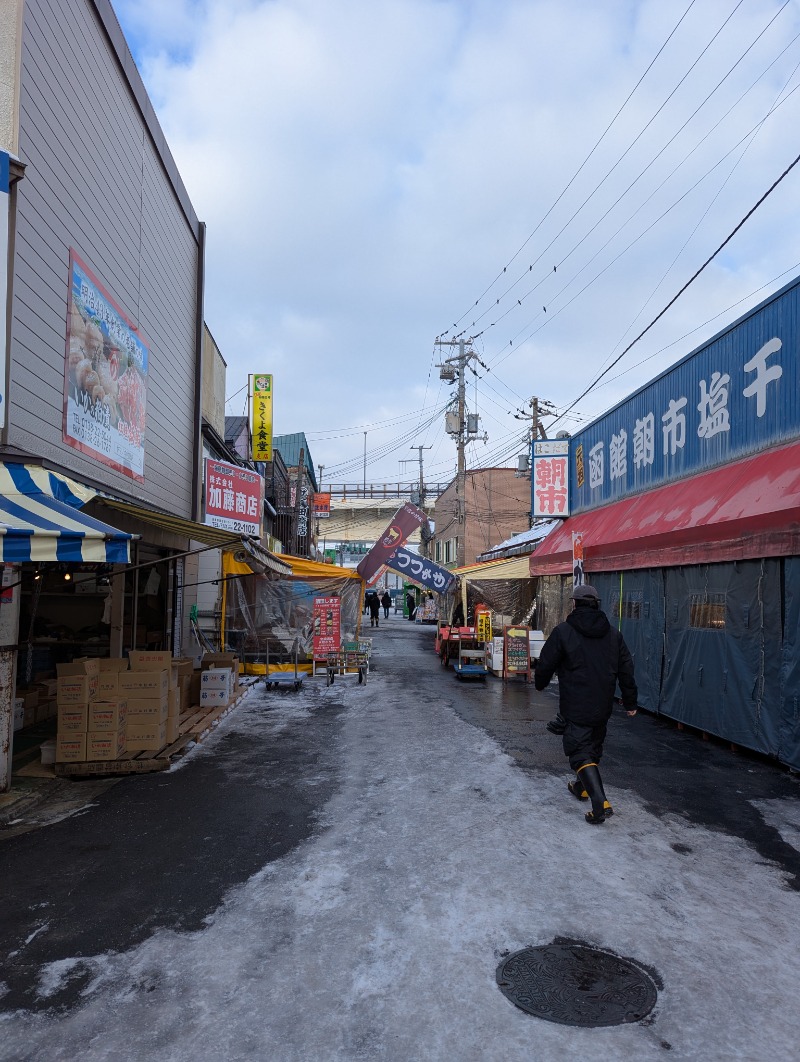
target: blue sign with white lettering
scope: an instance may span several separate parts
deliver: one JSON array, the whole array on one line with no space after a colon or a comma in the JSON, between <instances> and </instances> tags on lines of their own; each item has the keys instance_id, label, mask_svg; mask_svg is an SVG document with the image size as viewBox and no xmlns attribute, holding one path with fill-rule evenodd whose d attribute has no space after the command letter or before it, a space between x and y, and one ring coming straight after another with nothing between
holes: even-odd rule
<instances>
[{"instance_id":1,"label":"blue sign with white lettering","mask_svg":"<svg viewBox=\"0 0 800 1062\"><path fill-rule=\"evenodd\" d=\"M446 592L455 578L452 572L410 551L404 547L399 547L385 563L387 567L402 574L407 578L437 593L442 594Z\"/></svg>"},{"instance_id":2,"label":"blue sign with white lettering","mask_svg":"<svg viewBox=\"0 0 800 1062\"><path fill-rule=\"evenodd\" d=\"M745 315L570 440L571 482L571 507L573 514L735 460L800 436L800 361L798 357L798 313L800 309L800 278Z\"/></svg>"}]
</instances>

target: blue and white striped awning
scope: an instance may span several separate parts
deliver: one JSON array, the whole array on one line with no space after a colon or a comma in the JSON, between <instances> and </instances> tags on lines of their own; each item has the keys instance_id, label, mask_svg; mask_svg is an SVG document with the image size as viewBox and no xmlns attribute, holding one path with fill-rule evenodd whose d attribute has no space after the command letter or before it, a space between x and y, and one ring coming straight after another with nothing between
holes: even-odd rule
<instances>
[{"instance_id":1,"label":"blue and white striped awning","mask_svg":"<svg viewBox=\"0 0 800 1062\"><path fill-rule=\"evenodd\" d=\"M99 563L128 563L131 559L129 545L133 536L118 530L80 511L80 507L96 496L94 491L66 477L57 475L40 467L9 462L0 464L0 561L8 563L38 562Z\"/></svg>"}]
</instances>

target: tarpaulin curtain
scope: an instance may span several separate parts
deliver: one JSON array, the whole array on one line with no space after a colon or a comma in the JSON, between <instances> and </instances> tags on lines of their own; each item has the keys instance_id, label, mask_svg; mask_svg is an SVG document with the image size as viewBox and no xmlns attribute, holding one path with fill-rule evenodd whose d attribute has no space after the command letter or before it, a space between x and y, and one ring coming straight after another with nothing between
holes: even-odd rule
<instances>
[{"instance_id":1,"label":"tarpaulin curtain","mask_svg":"<svg viewBox=\"0 0 800 1062\"><path fill-rule=\"evenodd\" d=\"M800 558L792 557L785 560L784 576L785 594L784 637L781 673L781 717L778 735L778 756L781 761L800 771Z\"/></svg>"},{"instance_id":2,"label":"tarpaulin curtain","mask_svg":"<svg viewBox=\"0 0 800 1062\"><path fill-rule=\"evenodd\" d=\"M536 596L535 589L537 580L533 579L484 580L471 578L467 582L467 595L468 615L473 616L475 605L481 603L486 604L493 611L495 624L530 624L534 612Z\"/></svg>"}]
</instances>

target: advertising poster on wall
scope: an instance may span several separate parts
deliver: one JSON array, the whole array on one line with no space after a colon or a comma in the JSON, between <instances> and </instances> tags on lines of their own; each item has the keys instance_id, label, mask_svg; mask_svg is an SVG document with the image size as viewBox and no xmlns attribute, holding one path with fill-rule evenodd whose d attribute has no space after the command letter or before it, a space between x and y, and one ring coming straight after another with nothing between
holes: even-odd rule
<instances>
[{"instance_id":1,"label":"advertising poster on wall","mask_svg":"<svg viewBox=\"0 0 800 1062\"><path fill-rule=\"evenodd\" d=\"M252 444L252 461L257 462L267 462L272 460L272 374L256 374L250 377L251 385L251 413L250 424Z\"/></svg>"},{"instance_id":2,"label":"advertising poster on wall","mask_svg":"<svg viewBox=\"0 0 800 1062\"><path fill-rule=\"evenodd\" d=\"M329 653L338 652L341 646L341 602L338 597L326 596L313 598L313 650L315 658L320 658Z\"/></svg>"},{"instance_id":3,"label":"advertising poster on wall","mask_svg":"<svg viewBox=\"0 0 800 1062\"><path fill-rule=\"evenodd\" d=\"M64 442L135 480L144 482L144 458L147 384L149 352L134 326L80 258L70 250L70 281L68 305L63 434Z\"/></svg>"},{"instance_id":4,"label":"advertising poster on wall","mask_svg":"<svg viewBox=\"0 0 800 1062\"><path fill-rule=\"evenodd\" d=\"M574 588L585 584L583 532L572 532L572 539L573 561L573 582Z\"/></svg>"},{"instance_id":5,"label":"advertising poster on wall","mask_svg":"<svg viewBox=\"0 0 800 1062\"><path fill-rule=\"evenodd\" d=\"M232 464L207 458L205 462L205 493L204 524L237 533L260 537L263 511L264 480L258 473Z\"/></svg>"}]
</instances>

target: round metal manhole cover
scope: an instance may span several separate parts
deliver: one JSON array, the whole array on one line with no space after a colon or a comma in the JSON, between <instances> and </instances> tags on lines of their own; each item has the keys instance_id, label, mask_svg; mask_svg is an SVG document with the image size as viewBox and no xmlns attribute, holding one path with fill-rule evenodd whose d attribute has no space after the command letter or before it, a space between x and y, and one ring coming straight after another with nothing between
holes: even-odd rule
<instances>
[{"instance_id":1,"label":"round metal manhole cover","mask_svg":"<svg viewBox=\"0 0 800 1062\"><path fill-rule=\"evenodd\" d=\"M496 978L500 989L511 1002L531 1015L559 1024L588 1027L610 1026L640 1021L649 1014L657 1000L657 987L651 975L632 960L579 943L562 943L528 948L507 957L497 969Z\"/></svg>"}]
</instances>

